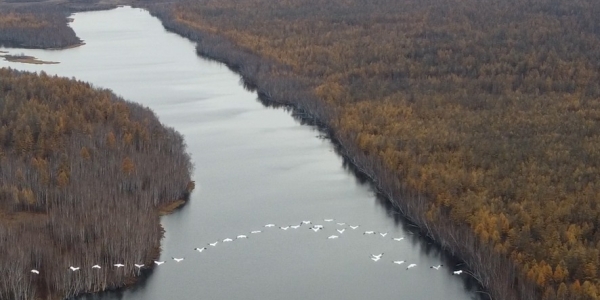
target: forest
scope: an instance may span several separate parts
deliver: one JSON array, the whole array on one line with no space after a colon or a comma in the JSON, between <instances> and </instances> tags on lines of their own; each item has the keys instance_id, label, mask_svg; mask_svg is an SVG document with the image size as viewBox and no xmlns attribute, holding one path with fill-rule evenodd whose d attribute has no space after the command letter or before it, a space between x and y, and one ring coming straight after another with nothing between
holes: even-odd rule
<instances>
[{"instance_id":1,"label":"forest","mask_svg":"<svg viewBox=\"0 0 600 300\"><path fill-rule=\"evenodd\" d=\"M427 234L466 262L472 274L495 299L598 299L600 291L599 265L600 255L600 184L600 123L600 1L590 0L451 0L447 1L431 0L184 0L173 2L141 0L133 4L147 8L162 20L165 27L196 41L198 54L222 61L241 74L249 87L256 89L262 99L290 104L311 114L328 127L351 161L372 177L379 188ZM36 21L21 22L19 28L47 20L36 12ZM0 26L8 28L15 21L0 21ZM35 282L29 286L48 286L48 282ZM40 294L50 289L36 288Z\"/></svg>"},{"instance_id":2,"label":"forest","mask_svg":"<svg viewBox=\"0 0 600 300\"><path fill-rule=\"evenodd\" d=\"M189 176L193 168L182 136L173 129L162 125L151 110L119 98L109 91L93 88L90 84L69 79L16 71L4 68L0 72L0 241L0 299L62 299L83 293L112 289L133 283L141 272L134 264L152 265L152 260L158 258L163 231L159 221L159 213L175 202L187 199L193 186ZM124 263L124 268L113 268L114 263ZM72 272L69 267L79 267L80 271ZM102 269L92 269L97 263Z\"/></svg>"},{"instance_id":3,"label":"forest","mask_svg":"<svg viewBox=\"0 0 600 300\"><path fill-rule=\"evenodd\" d=\"M600 287L598 269L600 257L600 122L600 2L592 0L504 0L424 0L275 0L186 0L170 5L141 1L162 20L166 28L198 42L198 54L220 60L242 75L247 85L256 89L262 99L290 104L309 113L324 123L352 161L362 170L371 176L380 189L432 238L468 263L472 274L495 299L599 299Z\"/></svg>"},{"instance_id":4,"label":"forest","mask_svg":"<svg viewBox=\"0 0 600 300\"><path fill-rule=\"evenodd\" d=\"M72 29L66 25L66 14L52 7L36 8L27 7L18 9L0 9L0 46L8 47L29 48L61 48L78 45L82 42L76 35Z\"/></svg>"},{"instance_id":5,"label":"forest","mask_svg":"<svg viewBox=\"0 0 600 300\"><path fill-rule=\"evenodd\" d=\"M70 19L67 18L73 13L84 11L110 9L115 8L118 4L127 2L118 0L0 0L0 46L18 48L55 49L62 49L78 46L85 42L78 38L73 30L69 25Z\"/></svg>"}]
</instances>

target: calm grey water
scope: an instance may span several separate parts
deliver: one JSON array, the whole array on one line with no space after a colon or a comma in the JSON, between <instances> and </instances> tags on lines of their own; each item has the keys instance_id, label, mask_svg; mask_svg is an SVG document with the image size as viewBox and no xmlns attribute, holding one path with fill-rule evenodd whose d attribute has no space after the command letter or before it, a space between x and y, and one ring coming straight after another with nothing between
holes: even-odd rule
<instances>
[{"instance_id":1,"label":"calm grey water","mask_svg":"<svg viewBox=\"0 0 600 300\"><path fill-rule=\"evenodd\" d=\"M119 8L115 10L74 14L72 27L87 44L79 48L57 51L0 49L35 56L44 60L61 62L56 65L30 65L1 61L0 65L25 70L46 72L88 81L99 87L109 88L126 99L140 103L153 109L164 123L184 134L196 168L193 176L197 186L190 203L176 213L161 218L166 231L161 259L168 261L154 270L147 279L134 288L116 293L103 293L99 299L433 299L473 299L479 295L464 277L451 275L457 264L417 234L412 234L397 214L375 195L374 191L345 167L330 141L320 138L317 128L300 124L286 110L263 107L255 94L244 89L238 76L224 66L196 57L194 43L165 31L159 21L141 9ZM298 224L303 220L324 225L326 229L315 233L306 226L285 231L277 227ZM217 245L199 254L192 249L219 240ZM389 233L385 236L362 234L367 230ZM371 260L370 255L384 252L383 258L377 262ZM186 257L182 263L175 263L170 257ZM438 272L429 267L439 264L445 265ZM393 264L392 260L406 260L404 265ZM417 263L417 268L405 269L409 263ZM240 234L248 235L249 239L234 239ZM273 228L263 228L268 223L278 224ZM340 235L339 239L327 239L332 234ZM336 229L347 228L343 234L337 234ZM223 243L224 238L234 238L233 242ZM406 237L401 241L393 241L392 237ZM355 231L347 225L361 225ZM325 218L334 218L335 222L324 222ZM263 230L258 234L249 234L253 230Z\"/></svg>"}]
</instances>

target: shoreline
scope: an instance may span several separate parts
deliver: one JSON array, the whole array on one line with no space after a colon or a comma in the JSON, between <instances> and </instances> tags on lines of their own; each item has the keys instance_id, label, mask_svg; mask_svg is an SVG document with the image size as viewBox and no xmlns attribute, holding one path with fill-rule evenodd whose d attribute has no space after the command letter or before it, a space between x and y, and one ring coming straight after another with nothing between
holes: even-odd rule
<instances>
[{"instance_id":1,"label":"shoreline","mask_svg":"<svg viewBox=\"0 0 600 300\"><path fill-rule=\"evenodd\" d=\"M186 204L187 204L187 201L183 200L176 200L172 202L164 205L158 208L158 210L159 216L163 216L168 215L173 213L177 210L181 208Z\"/></svg>"},{"instance_id":2,"label":"shoreline","mask_svg":"<svg viewBox=\"0 0 600 300\"><path fill-rule=\"evenodd\" d=\"M11 46L13 45L6 46L2 46L6 49L19 49L40 50L44 50L55 51L66 50L80 47L86 45L86 43L84 42L81 42L77 43L60 47L53 47L31 46L22 46L24 45L16 46ZM0 50L0 53L5 54L9 53L8 51L4 51Z\"/></svg>"},{"instance_id":3,"label":"shoreline","mask_svg":"<svg viewBox=\"0 0 600 300\"><path fill-rule=\"evenodd\" d=\"M0 57L3 57L5 61L22 63L29 64L37 64L35 65L44 64L59 64L59 62L47 61L39 60L38 58L31 56L22 56L4 55L0 55Z\"/></svg>"},{"instance_id":4,"label":"shoreline","mask_svg":"<svg viewBox=\"0 0 600 300\"><path fill-rule=\"evenodd\" d=\"M95 290L93 291L83 291L68 299L75 299L87 295L118 292L132 287L136 285L141 281L146 279L154 270L155 266L154 261L159 259L162 251L162 240L166 231L160 223L160 233L162 237L158 245L155 245L149 256L153 258L149 261L143 262L147 267L137 273L137 275L125 277L121 285L116 287ZM178 199L157 207L157 213L159 218L163 216L171 214L182 208L189 202L189 198L187 199ZM193 181L191 181L186 188L184 195L188 196L193 190ZM56 300L60 300L64 298L56 298Z\"/></svg>"},{"instance_id":5,"label":"shoreline","mask_svg":"<svg viewBox=\"0 0 600 300\"><path fill-rule=\"evenodd\" d=\"M312 121L326 132L331 141L339 148L339 153L361 174L367 177L378 193L382 195L394 206L399 209L405 219L417 226L422 233L449 254L466 264L468 270L464 272L478 282L483 289L480 293L494 299L533 299L539 296L536 290L521 273L521 268L513 263L508 256L497 254L492 247L480 241L472 230L467 226L454 223L449 216L438 216L441 221L434 223L427 219L427 205L431 198L416 191L408 190L397 175L383 167L383 163L372 156L366 156L353 143L352 138L335 132L331 123L335 121L332 115L324 101L308 97L281 97L281 93L273 89L270 83L273 78L271 74L250 74L247 70L259 64L274 65L264 58L245 50L223 36L192 28L173 19L169 12L160 11L151 5L141 6L160 20L167 31L175 33L196 43L198 56L221 63L240 76L249 89L257 92L260 100L266 105L281 105L292 108L293 114ZM305 94L315 97L309 89ZM216 51L212 48L218 45L220 50Z\"/></svg>"},{"instance_id":6,"label":"shoreline","mask_svg":"<svg viewBox=\"0 0 600 300\"><path fill-rule=\"evenodd\" d=\"M268 87L268 78L262 82L258 79L242 73L240 69L244 62L228 62L227 54L222 54L221 57L211 55L207 53L203 54L198 51L197 55L225 64L233 71L254 87L262 101L291 107L296 112L300 113L306 118L315 121L317 125L325 130L333 143L341 149L340 154L346 159L361 173L367 176L369 180L391 203L402 211L405 218L414 223L433 240L448 252L467 262L471 269L476 269L475 275L481 275L484 279L477 279L488 291L489 287L483 283L487 282L496 282L491 279L486 280L484 278L494 276L483 276L485 272L484 264L469 260L469 256L475 257L480 253L465 253L460 248L461 243L454 238L454 244L449 237L443 238L436 232L444 229L428 225L425 219L425 215L419 213L420 207L410 207L410 204L404 203L397 199L404 197L415 198L419 201L427 198L411 191L403 191L401 186L393 186L387 187L385 177L394 175L382 173L377 166L378 161L370 161L370 157L362 159L360 154L355 151L351 140L337 134L327 120L315 110L301 103L282 101L277 96L273 97ZM187 200L176 200L158 208L159 216L170 214L186 204ZM198 43L198 41L187 36L183 33L167 27L164 18L153 15L158 18L166 29L192 41ZM44 50L61 50L75 48L85 44L84 42L61 48L47 48ZM141 276L135 276L133 282L128 283L126 278L124 285L116 290L129 287L137 282ZM151 12L150 4L142 8ZM316 102L317 106L323 107L327 104ZM494 298L504 296L500 291ZM160 244L158 250L158 258L160 255ZM365 160L368 164L360 163ZM493 274L493 269L488 271ZM234 49L241 51L239 47ZM478 276L473 276L476 280ZM90 292L95 293L102 291Z\"/></svg>"},{"instance_id":7,"label":"shoreline","mask_svg":"<svg viewBox=\"0 0 600 300\"><path fill-rule=\"evenodd\" d=\"M2 251L6 277L0 291L0 299L14 297L32 299L62 299L130 286L154 266L153 260L160 257L160 247L164 237L160 216L173 211L187 202L194 187L191 177L193 168L182 134L160 122L153 111L146 107L126 100L105 89L94 88L91 84L68 78L1 67L2 84L0 97L15 99L5 115L6 131L15 132L25 119L33 118L44 119L75 118L88 112L97 112L103 109L118 111L125 108L126 121L118 123L97 113L91 113L74 124L65 125L65 131L56 131L44 138L56 140L73 150L62 152L61 162L68 163L77 180L68 182L61 181L61 189L49 189L47 183L30 178L24 182L22 177L16 177L11 171L2 173L5 192L8 187L17 194L14 199L23 202L5 203L0 210L3 244ZM123 136L122 131L135 129L145 133L151 132L157 135L147 141L137 140L145 151L132 145L114 150L109 146L93 148L107 139L105 133L97 128L110 132L109 137ZM20 159L36 161L42 155L32 151L16 151L20 148L5 144L0 151L6 153L7 170L18 170ZM97 171L107 165L113 166L116 171L96 182ZM72 272L81 269L87 277L63 275L70 264ZM122 272L110 272L115 262L127 263ZM77 126L84 127L95 133L81 138ZM83 271L95 264L106 267L107 271ZM104 156L91 156L88 147L106 152ZM146 167L132 172L128 169L119 171L125 162L127 169L142 164ZM29 268L38 276L24 277L21 272ZM38 103L48 104L49 109L37 109ZM91 105L84 107L78 104L83 98ZM132 229L140 236L136 239L130 239ZM66 220L64 215L71 215L77 223ZM54 158L55 149L49 149L47 155ZM148 155L157 158L147 162ZM130 182L140 183L137 185L125 186ZM26 59L25 55L16 55L20 59ZM5 263L19 261L19 265ZM145 265L135 268L133 263ZM26 171L35 170L35 164ZM23 281L23 277L36 279ZM26 116L20 111L29 111Z\"/></svg>"},{"instance_id":8,"label":"shoreline","mask_svg":"<svg viewBox=\"0 0 600 300\"><path fill-rule=\"evenodd\" d=\"M86 45L86 43L85 42L81 42L76 44L60 47L54 48L41 48L44 50L65 50L69 49L78 48L78 47Z\"/></svg>"},{"instance_id":9,"label":"shoreline","mask_svg":"<svg viewBox=\"0 0 600 300\"><path fill-rule=\"evenodd\" d=\"M74 294L61 294L50 291L60 289L47 286L40 289L36 288L37 294L34 299L65 299L65 297L73 299L99 293L108 292L114 292L133 287L146 278L152 273L155 267L154 260L158 260L161 255L165 230L160 220L161 216L167 215L175 212L189 202L189 197L195 186L193 181L188 177L183 183L184 189L180 192L170 199L178 198L153 208L155 213L151 213L158 221L157 228L150 228L157 236L158 242L148 243L144 256L148 261L142 262L146 266L140 270L135 270L128 275L123 276L120 280L108 285L106 283L76 290ZM77 48L87 44L79 38L77 42L58 47L48 47L41 43L34 43L30 46L16 45L4 45L4 49L0 50L0 58L10 62L39 65L46 64L58 64L61 62L45 61L32 56L21 54L15 54L12 49L26 49L47 50L51 51L58 50L65 50ZM89 7L82 7L78 9L69 9L70 13L80 12L95 10L106 10L116 8L112 5L109 7L102 7L99 9L93 9ZM64 17L66 21L65 25L73 21L73 19Z\"/></svg>"}]
</instances>

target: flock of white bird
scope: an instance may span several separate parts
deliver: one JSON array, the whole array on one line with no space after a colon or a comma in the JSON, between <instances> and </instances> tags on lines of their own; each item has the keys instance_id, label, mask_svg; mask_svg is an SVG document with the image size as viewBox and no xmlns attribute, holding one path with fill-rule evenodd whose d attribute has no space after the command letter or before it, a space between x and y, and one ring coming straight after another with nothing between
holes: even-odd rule
<instances>
[{"instance_id":1,"label":"flock of white bird","mask_svg":"<svg viewBox=\"0 0 600 300\"><path fill-rule=\"evenodd\" d=\"M297 229L304 225L311 226L308 228L316 232L318 232L324 229L324 225L317 224L313 224L312 221L305 220L296 225L277 226L274 224L267 224L263 226L266 228L272 228L277 227L281 230ZM338 239L347 229L354 230L358 229L361 225L348 225L342 222L337 222L337 226L349 226L336 229L338 234L334 234L327 237L327 239ZM364 231L362 235L379 235L384 238L389 234L386 232ZM383 258L384 253L378 254L371 254L370 259L377 262ZM400 265L407 263L405 260L392 260L392 263ZM207 244L206 246L215 247L221 242L218 240ZM207 247L197 247L193 249L200 253L208 249ZM125 264L121 263L117 263L112 265L117 269L125 267ZM172 257L172 260L177 263L181 262L186 258ZM406 270L407 270L417 267L416 263L407 264ZM80 267L69 266L69 269L73 272L79 271ZM235 240L231 238L226 238L220 241L224 243L232 242ZM140 270L146 266L143 264L134 264L136 269ZM237 236L235 239L248 239L247 235L242 234ZM444 265L440 264L434 266L430 266L431 269L438 270ZM403 237L393 237L392 240L399 242L405 239ZM167 261L154 261L155 266L159 266L165 263ZM454 270L453 275L461 275L464 270ZM250 234L258 234L262 232L262 230L255 230L250 232ZM91 267L93 269L102 269L100 265L96 264ZM40 274L40 271L32 268L31 273L36 274ZM334 222L334 219L324 219L323 222Z\"/></svg>"}]
</instances>

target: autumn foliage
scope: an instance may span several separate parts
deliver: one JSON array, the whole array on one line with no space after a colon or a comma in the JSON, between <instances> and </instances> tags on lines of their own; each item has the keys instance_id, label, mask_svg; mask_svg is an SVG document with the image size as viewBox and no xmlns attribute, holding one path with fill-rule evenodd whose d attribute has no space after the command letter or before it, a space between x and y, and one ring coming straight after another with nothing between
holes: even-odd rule
<instances>
[{"instance_id":1,"label":"autumn foliage","mask_svg":"<svg viewBox=\"0 0 600 300\"><path fill-rule=\"evenodd\" d=\"M182 136L172 129L164 127L149 109L120 99L109 91L94 89L87 83L61 78L0 69L0 241L0 299L60 299L86 292L115 288L131 282L139 273L133 263L150 265L158 255L162 231L159 221L159 208L187 196L192 166ZM114 263L125 263L125 268L111 268ZM70 272L69 266L81 267L79 272ZM30 273L31 268L39 270L39 275ZM102 269L90 269L95 264L101 265Z\"/></svg>"},{"instance_id":2,"label":"autumn foliage","mask_svg":"<svg viewBox=\"0 0 600 300\"><path fill-rule=\"evenodd\" d=\"M475 277L498 299L598 299L600 291L598 268L600 255L600 121L600 1L513 0L499 1L461 0L442 1L430 0L292 0L250 0L246 1L190 0L168 7L152 7L153 13L162 19L166 27L199 42L198 53L223 61L244 76L247 83L265 99L290 103L320 118L330 128L349 156L362 170L373 175L378 185L416 222L429 234L467 261Z\"/></svg>"},{"instance_id":3,"label":"autumn foliage","mask_svg":"<svg viewBox=\"0 0 600 300\"><path fill-rule=\"evenodd\" d=\"M26 48L60 48L80 44L81 40L76 35L72 28L68 26L66 17L67 13L66 9L53 6L39 5L35 6L23 5L17 5L16 8L0 1L0 46Z\"/></svg>"}]
</instances>

